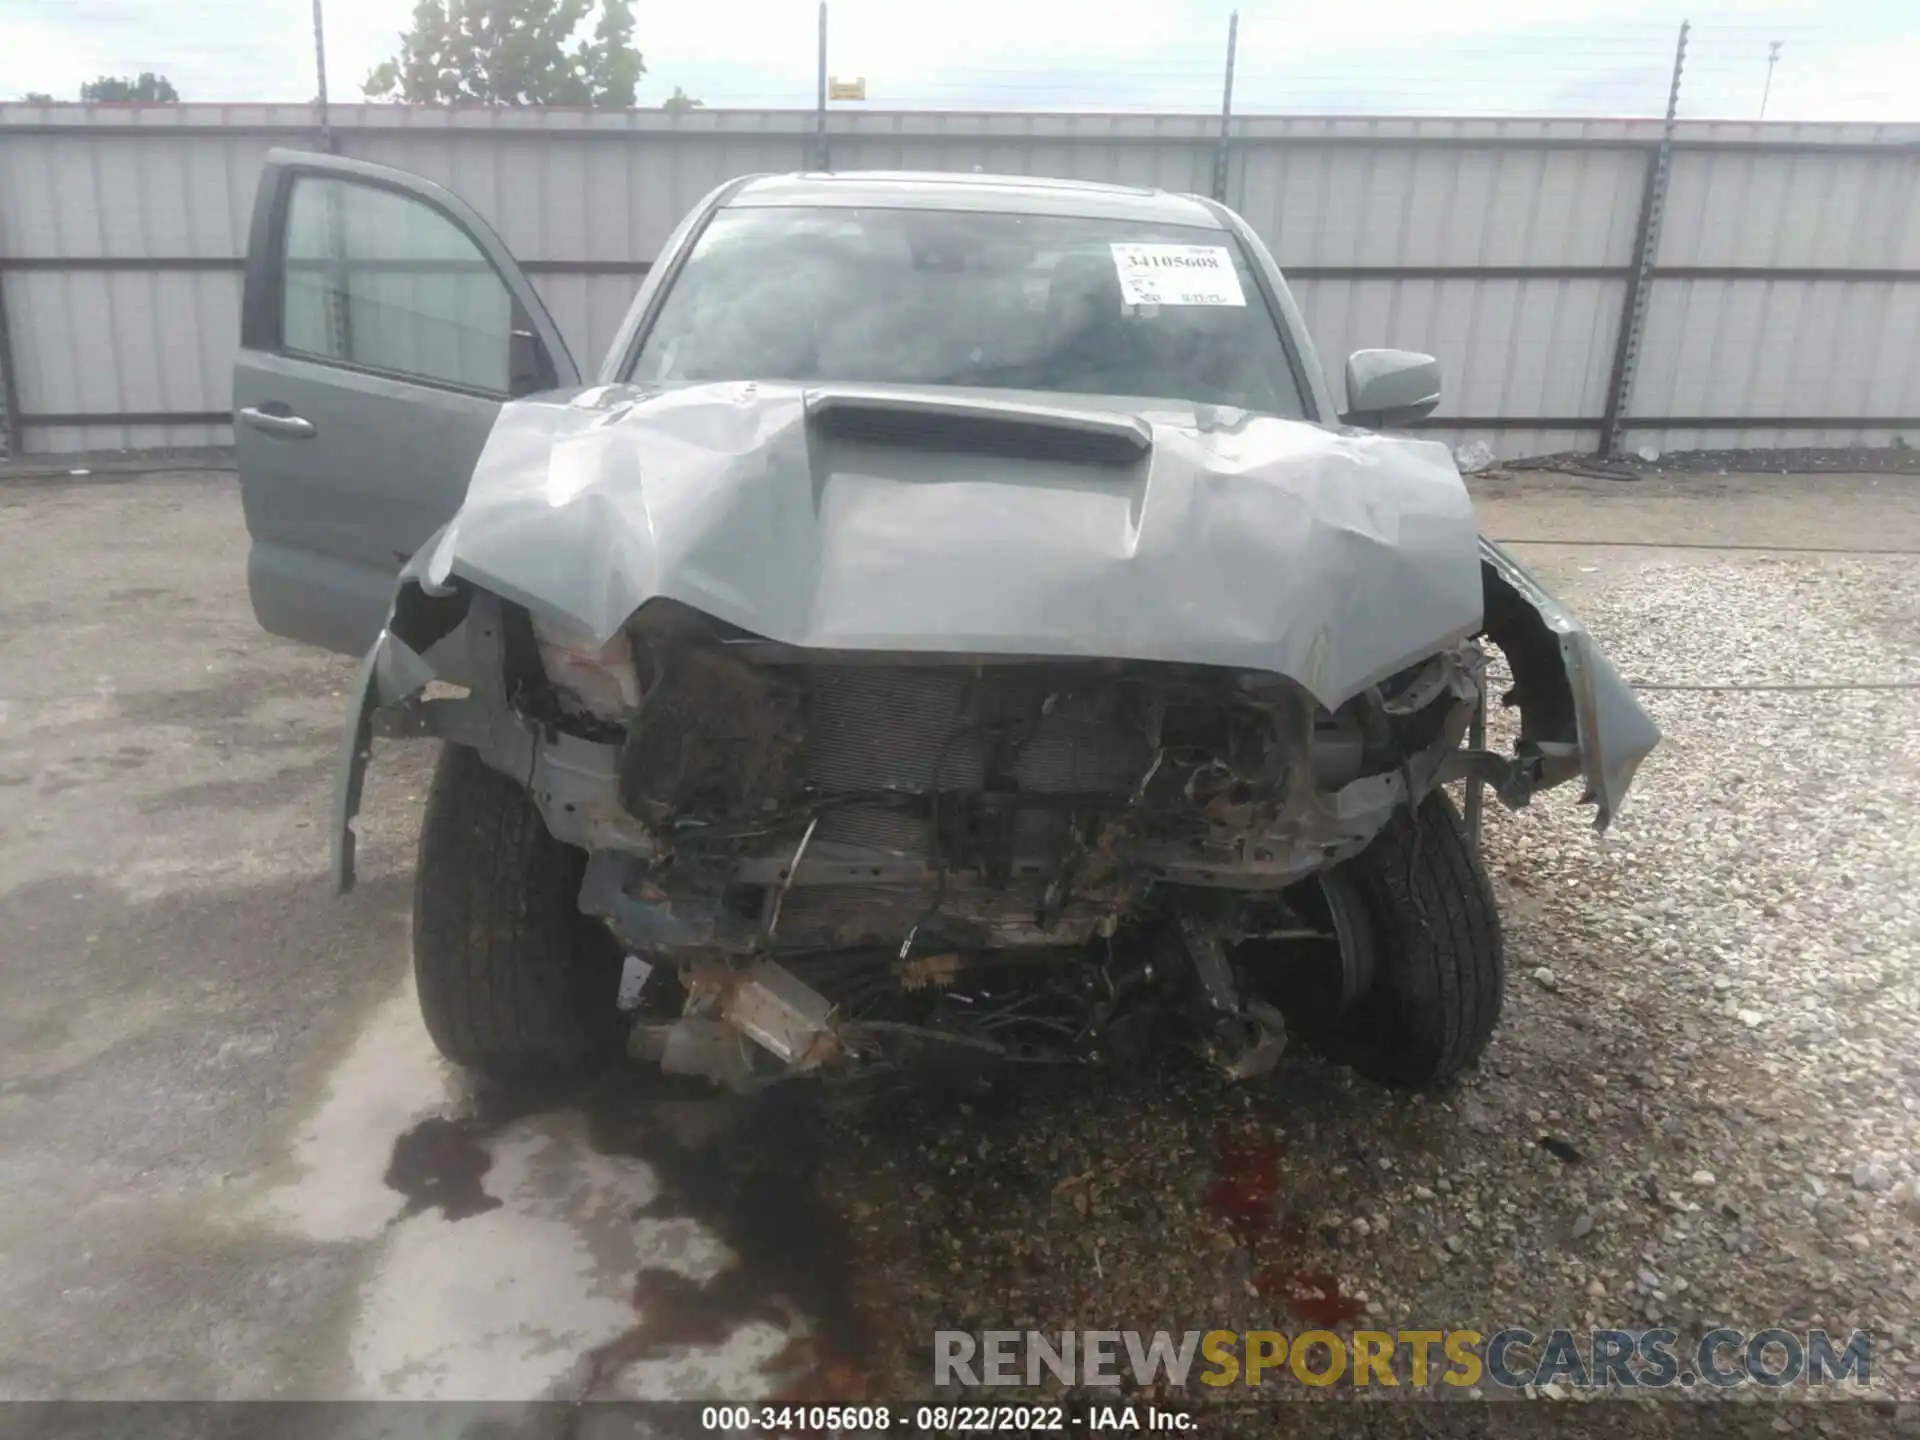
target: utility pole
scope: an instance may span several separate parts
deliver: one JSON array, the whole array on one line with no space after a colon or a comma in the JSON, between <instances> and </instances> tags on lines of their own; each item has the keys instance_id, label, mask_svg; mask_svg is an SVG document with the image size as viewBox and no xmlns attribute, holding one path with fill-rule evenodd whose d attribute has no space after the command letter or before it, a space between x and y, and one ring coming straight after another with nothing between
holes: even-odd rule
<instances>
[{"instance_id":1,"label":"utility pole","mask_svg":"<svg viewBox=\"0 0 1920 1440\"><path fill-rule=\"evenodd\" d=\"M1669 94L1661 136L1647 166L1633 255L1600 430L1598 451L1603 458L1617 454L1623 422L1630 413L1631 391L1652 282L1652 273L1658 253L1690 24L1683 20L1678 33Z\"/></svg>"},{"instance_id":2,"label":"utility pole","mask_svg":"<svg viewBox=\"0 0 1920 1440\"><path fill-rule=\"evenodd\" d=\"M1213 183L1213 199L1224 203L1227 198L1231 138L1232 96L1237 44L1238 14L1237 10L1231 14L1229 24L1219 132L1216 150Z\"/></svg>"},{"instance_id":3,"label":"utility pole","mask_svg":"<svg viewBox=\"0 0 1920 1440\"><path fill-rule=\"evenodd\" d=\"M1764 120L1770 93L1771 82L1782 47L1782 42L1774 41L1769 43L1766 78L1759 110L1759 118Z\"/></svg>"},{"instance_id":4,"label":"utility pole","mask_svg":"<svg viewBox=\"0 0 1920 1440\"><path fill-rule=\"evenodd\" d=\"M312 8L317 79L317 108L323 147L328 153L333 153L336 149L330 122L324 43L322 0L312 0Z\"/></svg>"},{"instance_id":5,"label":"utility pole","mask_svg":"<svg viewBox=\"0 0 1920 1440\"><path fill-rule=\"evenodd\" d=\"M823 173L831 168L827 134L828 66L828 8L825 0L821 0L818 9L817 89L815 151L812 168Z\"/></svg>"}]
</instances>

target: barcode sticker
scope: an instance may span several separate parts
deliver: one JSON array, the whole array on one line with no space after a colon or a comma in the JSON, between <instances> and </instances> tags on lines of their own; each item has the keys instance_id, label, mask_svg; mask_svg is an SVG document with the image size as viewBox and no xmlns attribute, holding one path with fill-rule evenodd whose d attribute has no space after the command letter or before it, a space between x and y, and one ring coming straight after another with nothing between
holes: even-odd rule
<instances>
[{"instance_id":1,"label":"barcode sticker","mask_svg":"<svg viewBox=\"0 0 1920 1440\"><path fill-rule=\"evenodd\" d=\"M1245 306L1246 301L1228 249L1222 246L1116 243L1110 244L1125 303L1182 306Z\"/></svg>"}]
</instances>

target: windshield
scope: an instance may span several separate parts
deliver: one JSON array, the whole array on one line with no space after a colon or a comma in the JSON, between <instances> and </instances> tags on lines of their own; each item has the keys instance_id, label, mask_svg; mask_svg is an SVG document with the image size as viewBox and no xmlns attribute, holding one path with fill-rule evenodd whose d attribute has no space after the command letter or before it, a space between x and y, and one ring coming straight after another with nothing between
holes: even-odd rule
<instances>
[{"instance_id":1,"label":"windshield","mask_svg":"<svg viewBox=\"0 0 1920 1440\"><path fill-rule=\"evenodd\" d=\"M666 385L745 380L981 387L1210 403L1301 419L1306 413L1277 325L1234 237L1221 230L1045 215L826 207L746 207L717 213L672 285L629 378Z\"/></svg>"}]
</instances>

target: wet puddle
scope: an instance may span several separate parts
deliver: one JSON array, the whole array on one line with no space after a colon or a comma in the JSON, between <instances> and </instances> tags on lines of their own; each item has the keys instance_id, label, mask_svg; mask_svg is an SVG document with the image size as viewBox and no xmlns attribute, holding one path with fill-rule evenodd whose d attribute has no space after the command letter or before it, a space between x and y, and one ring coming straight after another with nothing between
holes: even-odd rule
<instances>
[{"instance_id":1,"label":"wet puddle","mask_svg":"<svg viewBox=\"0 0 1920 1440\"><path fill-rule=\"evenodd\" d=\"M758 1322L786 1330L791 1339L763 1369L779 1393L805 1392L816 1398L859 1400L867 1386L851 1357L870 1354L869 1337L847 1294L855 1257L843 1227L818 1196L814 1177L836 1159L826 1091L803 1083L748 1098L715 1095L709 1086L691 1086L685 1099L661 1097L661 1076L623 1076L598 1088L587 1102L594 1145L603 1152L643 1159L659 1176L661 1190L644 1215L690 1217L717 1234L736 1259L734 1265L698 1284L671 1270L644 1269L634 1278L633 1303L639 1321L595 1353L595 1377L611 1377L626 1365L680 1348L717 1345L744 1326ZM831 1397L817 1393L830 1381Z\"/></svg>"},{"instance_id":2,"label":"wet puddle","mask_svg":"<svg viewBox=\"0 0 1920 1440\"><path fill-rule=\"evenodd\" d=\"M451 1222L474 1220L503 1206L486 1184L502 1136L572 1126L592 1155L651 1179L624 1201L603 1192L599 1204L618 1203L631 1230L670 1234L693 1227L722 1255L693 1274L673 1263L641 1263L627 1281L630 1324L584 1350L563 1389L568 1399L608 1398L630 1393L620 1378L635 1366L725 1347L750 1326L786 1337L758 1369L768 1392L793 1398L859 1400L869 1389L863 1367L852 1358L870 1354L869 1339L846 1292L854 1257L837 1220L817 1197L813 1178L832 1157L819 1087L795 1085L745 1100L650 1075L622 1073L574 1090L489 1088L473 1095L469 1115L434 1115L415 1122L394 1139L384 1181L405 1203L401 1220L430 1211ZM642 1261L673 1255L673 1243L634 1246Z\"/></svg>"},{"instance_id":3,"label":"wet puddle","mask_svg":"<svg viewBox=\"0 0 1920 1440\"><path fill-rule=\"evenodd\" d=\"M499 1207L502 1200L486 1193L482 1183L493 1159L481 1142L482 1131L472 1122L432 1115L401 1133L395 1140L384 1183L407 1199L402 1218L436 1208L446 1220L459 1221Z\"/></svg>"}]
</instances>

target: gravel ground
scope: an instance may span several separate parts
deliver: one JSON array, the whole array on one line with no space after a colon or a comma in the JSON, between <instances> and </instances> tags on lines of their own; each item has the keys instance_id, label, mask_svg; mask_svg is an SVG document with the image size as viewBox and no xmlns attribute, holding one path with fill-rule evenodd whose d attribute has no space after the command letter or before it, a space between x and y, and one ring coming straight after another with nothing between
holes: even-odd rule
<instances>
[{"instance_id":1,"label":"gravel ground","mask_svg":"<svg viewBox=\"0 0 1920 1440\"><path fill-rule=\"evenodd\" d=\"M324 812L344 663L272 644L249 628L229 480L158 479L17 486L1 495L0 783L22 822L1 842L0 1153L20 1185L0 1184L0 1395L349 1395L363 1351L442 1343L464 1317L391 1308L424 1285L406 1247L479 1235L518 1203L501 1171L536 1157L569 1225L596 1224L592 1284L639 1311L605 1331L539 1320L511 1357L560 1355L561 1393L640 1393L630 1375L669 1361L674 1393L712 1393L683 1362L758 1324L811 1332L812 1393L889 1398L925 1394L933 1330L1611 1325L1872 1328L1879 1396L1920 1393L1916 988L1920 983L1920 690L1647 691L1665 735L1613 832L1596 838L1569 796L1488 815L1487 853L1507 921L1507 1017L1478 1073L1445 1096L1387 1092L1298 1046L1263 1084L1231 1087L1180 1060L1117 1077L787 1089L746 1104L613 1081L590 1094L470 1094L437 1078L402 990L406 888L425 755L415 746L380 750L363 823L363 888L345 902L324 893ZM1625 675L1650 684L1920 681L1920 486L1898 477L1705 477L1631 485L1537 475L1476 481L1488 532L1508 538L1601 638ZM1732 1403L1355 1406L1208 1407L1213 1433L1690 1433L1694 1427L1838 1435L1914 1432L1910 1411L1791 1393L1778 1405L1746 1391ZM344 1210L360 1167L389 1207L296 1230L258 1218L305 1148L334 1155L299 1199ZM731 1258L669 1268L605 1240L626 1209L655 1226L697 1226ZM525 1254L484 1239L447 1255L463 1280L536 1314Z\"/></svg>"}]
</instances>

